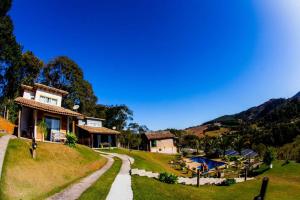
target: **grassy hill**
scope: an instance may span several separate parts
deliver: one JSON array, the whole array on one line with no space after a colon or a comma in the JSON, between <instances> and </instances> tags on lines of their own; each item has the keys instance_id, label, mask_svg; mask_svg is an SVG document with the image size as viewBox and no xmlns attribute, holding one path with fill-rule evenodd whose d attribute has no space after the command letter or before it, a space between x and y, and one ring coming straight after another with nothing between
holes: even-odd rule
<instances>
[{"instance_id":1,"label":"grassy hill","mask_svg":"<svg viewBox=\"0 0 300 200\"><path fill-rule=\"evenodd\" d=\"M254 180L229 186L200 186L199 188L192 186L186 186L179 184L172 185L160 182L154 179L143 177L133 176L133 189L135 200L142 200L146 199L151 200L169 200L167 199L178 200L182 199L189 200L197 199L218 200L229 200L233 199L246 200L252 199L259 194L262 176L268 176L270 179L269 185L267 192L266 200L289 200L300 199L300 164L292 162L290 164L283 166L281 161L276 161L274 164L274 168L268 171Z\"/></svg>"},{"instance_id":2,"label":"grassy hill","mask_svg":"<svg viewBox=\"0 0 300 200\"><path fill-rule=\"evenodd\" d=\"M31 143L29 140L19 139L13 139L9 143L4 163L2 178L0 185L0 199L6 200L9 199L42 199L61 190L70 184L100 168L106 163L106 158L102 157L91 149L84 146L77 145L74 149L62 144L42 143L38 143L37 154L37 160L32 160L30 151Z\"/></svg>"}]
</instances>

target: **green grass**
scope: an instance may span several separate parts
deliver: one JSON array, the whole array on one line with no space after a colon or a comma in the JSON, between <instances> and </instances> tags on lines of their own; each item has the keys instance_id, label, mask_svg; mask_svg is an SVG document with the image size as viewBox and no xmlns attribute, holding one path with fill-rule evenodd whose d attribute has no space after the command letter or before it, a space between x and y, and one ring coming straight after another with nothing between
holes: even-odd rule
<instances>
[{"instance_id":1,"label":"green grass","mask_svg":"<svg viewBox=\"0 0 300 200\"><path fill-rule=\"evenodd\" d=\"M119 149L104 150L100 150L102 151L111 152L129 155L135 159L134 163L131 168L136 168L143 169L147 171L160 172L167 172L172 173L179 176L186 176L179 171L173 168L168 164L170 160L175 160L175 155L171 155L158 153L152 153L143 151L139 151L135 150L130 151L126 149L118 148Z\"/></svg>"},{"instance_id":2,"label":"green grass","mask_svg":"<svg viewBox=\"0 0 300 200\"><path fill-rule=\"evenodd\" d=\"M0 132L0 137L4 136L5 135L7 134L1 133Z\"/></svg>"},{"instance_id":3,"label":"green grass","mask_svg":"<svg viewBox=\"0 0 300 200\"><path fill-rule=\"evenodd\" d=\"M291 200L300 199L300 164L292 162L290 164L283 166L281 161L277 161L273 163L274 168L253 180L242 183L240 183L230 186L200 186L199 188L192 186L187 186L179 184L171 185L159 182L158 180L144 177L132 176L133 184L134 200L165 200L170 199L175 200L179 200L183 199L188 200L196 199L231 200L231 199L248 200L252 199L260 192L261 180L263 176L267 176L270 178L269 187L268 185L266 200Z\"/></svg>"},{"instance_id":4,"label":"green grass","mask_svg":"<svg viewBox=\"0 0 300 200\"><path fill-rule=\"evenodd\" d=\"M113 158L115 159L115 161L111 168L104 174L87 190L83 193L79 199L82 200L92 200L90 199L97 200L105 200L107 195L108 195L111 186L121 167L122 163L121 159L117 158Z\"/></svg>"},{"instance_id":5,"label":"green grass","mask_svg":"<svg viewBox=\"0 0 300 200\"><path fill-rule=\"evenodd\" d=\"M57 192L100 168L105 164L107 159L101 156L90 148L80 145L76 145L75 149L62 144L38 143L37 154L36 160L32 159L30 151L31 143L29 140L19 139L12 139L9 143L5 158L2 177L0 184L0 200L16 199L20 199L24 200L29 199L42 199Z\"/></svg>"}]
</instances>

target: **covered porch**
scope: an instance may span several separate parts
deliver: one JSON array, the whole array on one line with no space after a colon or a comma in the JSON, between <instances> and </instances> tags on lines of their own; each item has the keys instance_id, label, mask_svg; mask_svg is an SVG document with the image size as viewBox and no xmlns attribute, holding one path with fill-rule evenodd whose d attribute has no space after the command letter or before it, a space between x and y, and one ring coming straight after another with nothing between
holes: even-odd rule
<instances>
[{"instance_id":1,"label":"covered porch","mask_svg":"<svg viewBox=\"0 0 300 200\"><path fill-rule=\"evenodd\" d=\"M78 143L88 146L92 148L112 147L117 147L119 146L118 135L121 134L117 131L103 127L94 127L83 125L78 125Z\"/></svg>"},{"instance_id":2,"label":"covered porch","mask_svg":"<svg viewBox=\"0 0 300 200\"><path fill-rule=\"evenodd\" d=\"M18 137L22 137L31 139L34 138L38 141L63 142L66 138L66 133L71 132L75 132L75 123L78 116L81 116L81 114L72 111L61 107L50 105L46 105L42 103L27 99L22 98L22 101L16 101L20 106L19 114L18 131ZM44 134L39 128L39 124L43 119L47 126L47 134Z\"/></svg>"}]
</instances>

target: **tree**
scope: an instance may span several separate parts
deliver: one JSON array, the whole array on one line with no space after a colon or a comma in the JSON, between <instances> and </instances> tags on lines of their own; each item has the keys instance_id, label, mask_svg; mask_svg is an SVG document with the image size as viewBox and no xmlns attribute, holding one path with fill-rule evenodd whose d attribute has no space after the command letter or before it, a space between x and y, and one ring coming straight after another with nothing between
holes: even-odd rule
<instances>
[{"instance_id":1,"label":"tree","mask_svg":"<svg viewBox=\"0 0 300 200\"><path fill-rule=\"evenodd\" d=\"M1 0L0 3L0 102L1 108L0 106L1 112L8 109L15 110L15 105L14 107L12 96L16 93L10 93L6 90L8 78L7 80L7 73L14 72L14 69L20 68L21 54L21 48L20 44L16 41L16 37L14 35L14 27L11 18L7 14L10 9L12 4L11 0ZM10 119L14 122L14 117ZM9 116L14 116L13 114ZM14 112L9 112L12 113Z\"/></svg>"},{"instance_id":2,"label":"tree","mask_svg":"<svg viewBox=\"0 0 300 200\"><path fill-rule=\"evenodd\" d=\"M197 151L197 153L199 153L200 145L200 140L198 136L189 134L190 135L185 135L183 141L184 139L184 146L196 149Z\"/></svg>"},{"instance_id":3,"label":"tree","mask_svg":"<svg viewBox=\"0 0 300 200\"><path fill-rule=\"evenodd\" d=\"M130 120L132 120L133 112L125 105L117 105L115 106L107 106L106 111L106 117L105 126L109 128L113 128L114 127L118 130L125 130L123 129L127 126L127 122Z\"/></svg>"},{"instance_id":4,"label":"tree","mask_svg":"<svg viewBox=\"0 0 300 200\"><path fill-rule=\"evenodd\" d=\"M225 155L225 153L228 148L232 145L232 140L230 136L226 135L222 135L218 137L217 138L217 143L222 152L223 158Z\"/></svg>"},{"instance_id":5,"label":"tree","mask_svg":"<svg viewBox=\"0 0 300 200\"><path fill-rule=\"evenodd\" d=\"M71 109L75 104L80 105L79 112L83 114L91 116L95 116L95 110L97 99L95 95L92 87L90 83L85 80L84 81L83 72L79 66L75 62L69 58L65 56L59 56L48 63L43 70L42 77L42 83L43 83L49 86L68 91L69 93L62 103L64 107Z\"/></svg>"},{"instance_id":6,"label":"tree","mask_svg":"<svg viewBox=\"0 0 300 200\"><path fill-rule=\"evenodd\" d=\"M10 0L1 0L0 3L0 17L1 17L5 16L10 9L11 7L12 1Z\"/></svg>"},{"instance_id":7,"label":"tree","mask_svg":"<svg viewBox=\"0 0 300 200\"><path fill-rule=\"evenodd\" d=\"M265 153L263 159L263 161L265 164L270 166L271 169L272 167L271 163L272 165L272 163L275 158L275 156L274 151L272 151L269 147Z\"/></svg>"},{"instance_id":8,"label":"tree","mask_svg":"<svg viewBox=\"0 0 300 200\"><path fill-rule=\"evenodd\" d=\"M131 133L138 134L143 134L147 132L149 130L146 125L140 125L137 123L131 123L128 125L128 129L131 131L133 132Z\"/></svg>"}]
</instances>

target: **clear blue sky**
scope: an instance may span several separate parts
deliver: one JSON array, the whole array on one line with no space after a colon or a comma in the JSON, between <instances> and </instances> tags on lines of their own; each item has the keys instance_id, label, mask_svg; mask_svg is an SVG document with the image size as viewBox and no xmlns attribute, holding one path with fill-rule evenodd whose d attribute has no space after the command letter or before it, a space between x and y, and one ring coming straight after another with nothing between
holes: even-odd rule
<instances>
[{"instance_id":1,"label":"clear blue sky","mask_svg":"<svg viewBox=\"0 0 300 200\"><path fill-rule=\"evenodd\" d=\"M221 115L234 113L256 105L271 98L289 97L300 90L300 13L300 3L296 0L255 0L251 1L233 0L229 1L211 0L194 0L188 1L180 0L138 0L134 1L114 0L14 0L13 7L10 13L14 21L17 40L24 46L24 50L32 50L35 54L46 62L56 56L65 55L76 61L83 69L86 79L91 82L101 104L127 104L134 112L135 121L146 125L152 130L168 128L183 128L196 125Z\"/></svg>"}]
</instances>

